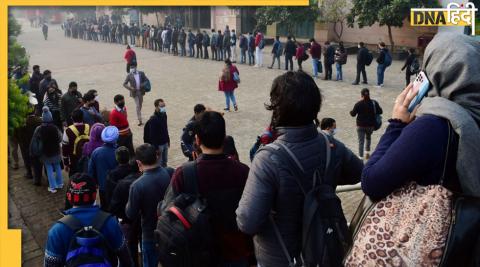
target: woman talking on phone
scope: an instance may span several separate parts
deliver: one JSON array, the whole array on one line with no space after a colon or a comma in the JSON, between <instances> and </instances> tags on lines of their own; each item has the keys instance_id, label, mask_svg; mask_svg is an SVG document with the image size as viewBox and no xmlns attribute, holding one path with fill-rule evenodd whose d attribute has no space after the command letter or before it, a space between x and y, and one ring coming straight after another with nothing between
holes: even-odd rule
<instances>
[{"instance_id":1,"label":"woman talking on phone","mask_svg":"<svg viewBox=\"0 0 480 267\"><path fill-rule=\"evenodd\" d=\"M370 159L366 164L361 177L362 189L365 194L378 203L400 196L405 193L417 192L411 199L421 197L432 188L436 186L444 188L429 196L431 201L425 201L417 207L410 207L415 213L408 209L409 206L391 202L377 206L379 217L372 219L387 236L369 239L384 249L380 253L369 255L367 250L363 255L353 255L357 248L368 246L363 243L364 232L355 237L352 254L347 259L346 265L362 262L366 254L369 259L374 256L386 262L400 260L404 266L418 266L428 260L439 263L442 258L442 266L449 266L455 261L458 266L469 266L474 258L473 249L480 250L480 232L468 233L458 239L463 254L458 254L458 250L452 249L446 255L446 249L450 247L449 225L436 233L443 233L444 239L427 257L420 259L419 255L414 259L403 253L401 247L414 251L428 248L427 242L423 243L415 234L419 227L427 227L417 233L427 232L442 222L442 209L437 209L438 214L433 214L433 219L425 223L424 219L428 214L429 208L439 204L434 197L441 195L449 199L446 203L446 215L450 222L451 216L458 216L462 210L451 213L449 209L457 208L454 196L469 197L476 200L480 197L480 44L469 36L455 33L438 33L425 50L422 72L418 75L424 77L408 85L396 98L390 123ZM399 215L401 221L408 217L414 218L413 223L406 225L399 224L393 220L387 221L384 225L381 217L393 215ZM464 221L457 221L454 227L467 227ZM422 85L426 86L426 93L422 99ZM416 247L408 241L416 241ZM467 229L479 229L478 226ZM473 239L464 239L473 235ZM394 238L401 233L399 239ZM372 222L363 221L367 224Z\"/></svg>"}]
</instances>

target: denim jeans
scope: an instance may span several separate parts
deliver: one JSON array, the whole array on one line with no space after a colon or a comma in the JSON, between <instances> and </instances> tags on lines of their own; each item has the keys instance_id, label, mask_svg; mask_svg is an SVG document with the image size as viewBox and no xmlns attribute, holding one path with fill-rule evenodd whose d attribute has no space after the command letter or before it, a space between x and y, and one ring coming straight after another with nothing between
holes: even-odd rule
<instances>
[{"instance_id":1,"label":"denim jeans","mask_svg":"<svg viewBox=\"0 0 480 267\"><path fill-rule=\"evenodd\" d=\"M365 146L365 151L367 151L367 154L370 150L371 142L371 136L373 132L373 127L357 127L357 131L359 146L359 156L362 157L363 157L364 151L364 144ZM365 142L365 138L366 140L366 145Z\"/></svg>"},{"instance_id":2,"label":"denim jeans","mask_svg":"<svg viewBox=\"0 0 480 267\"><path fill-rule=\"evenodd\" d=\"M230 99L235 107L236 105L236 100L234 95L234 91L233 90L231 91L226 91L224 92L226 100L226 108L229 109L230 109Z\"/></svg>"},{"instance_id":3,"label":"denim jeans","mask_svg":"<svg viewBox=\"0 0 480 267\"><path fill-rule=\"evenodd\" d=\"M293 58L292 60L293 56L291 55L285 55L285 70L288 70L290 65L290 70L293 71Z\"/></svg>"},{"instance_id":4,"label":"denim jeans","mask_svg":"<svg viewBox=\"0 0 480 267\"><path fill-rule=\"evenodd\" d=\"M142 240L142 255L143 267L157 267L159 260L159 256L156 249L155 248L155 241L153 240Z\"/></svg>"},{"instance_id":5,"label":"denim jeans","mask_svg":"<svg viewBox=\"0 0 480 267\"><path fill-rule=\"evenodd\" d=\"M275 62L276 59L278 64L278 69L282 68L281 67L280 56L275 55L277 54L272 54L272 63L270 67L271 68L272 68Z\"/></svg>"},{"instance_id":6,"label":"denim jeans","mask_svg":"<svg viewBox=\"0 0 480 267\"><path fill-rule=\"evenodd\" d=\"M383 85L384 79L384 73L386 68L384 64L378 64L377 67L377 85Z\"/></svg>"},{"instance_id":7,"label":"denim jeans","mask_svg":"<svg viewBox=\"0 0 480 267\"><path fill-rule=\"evenodd\" d=\"M343 80L342 66L341 64L337 62L336 65L336 73L337 71L336 75L337 73L336 79L339 80Z\"/></svg>"},{"instance_id":8,"label":"denim jeans","mask_svg":"<svg viewBox=\"0 0 480 267\"><path fill-rule=\"evenodd\" d=\"M312 65L313 71L313 75L316 79L318 76L318 68L319 60L320 59L312 58Z\"/></svg>"},{"instance_id":9,"label":"denim jeans","mask_svg":"<svg viewBox=\"0 0 480 267\"><path fill-rule=\"evenodd\" d=\"M254 51L250 50L248 50L248 57L249 65L253 65L255 64Z\"/></svg>"},{"instance_id":10,"label":"denim jeans","mask_svg":"<svg viewBox=\"0 0 480 267\"><path fill-rule=\"evenodd\" d=\"M246 49L242 48L241 47L240 59L240 63L242 64L246 63Z\"/></svg>"},{"instance_id":11,"label":"denim jeans","mask_svg":"<svg viewBox=\"0 0 480 267\"><path fill-rule=\"evenodd\" d=\"M195 56L195 52L194 47L193 45L189 45L189 55L190 57L194 57Z\"/></svg>"},{"instance_id":12,"label":"denim jeans","mask_svg":"<svg viewBox=\"0 0 480 267\"><path fill-rule=\"evenodd\" d=\"M159 163L160 163L162 167L166 167L168 162L168 152L169 146L168 148L168 143L166 143L162 145L157 146L160 154Z\"/></svg>"},{"instance_id":13,"label":"denim jeans","mask_svg":"<svg viewBox=\"0 0 480 267\"><path fill-rule=\"evenodd\" d=\"M45 168L47 172L47 175L50 189L54 189L59 188L63 186L63 181L62 172L60 164L60 162L56 162L58 163L44 163ZM54 170L56 175L53 174Z\"/></svg>"}]
</instances>

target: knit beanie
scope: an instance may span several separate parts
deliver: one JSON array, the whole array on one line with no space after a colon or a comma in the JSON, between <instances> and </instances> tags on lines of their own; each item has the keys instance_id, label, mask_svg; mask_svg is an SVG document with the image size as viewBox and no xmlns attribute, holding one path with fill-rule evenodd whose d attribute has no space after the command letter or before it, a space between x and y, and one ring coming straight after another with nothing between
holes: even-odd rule
<instances>
[{"instance_id":1,"label":"knit beanie","mask_svg":"<svg viewBox=\"0 0 480 267\"><path fill-rule=\"evenodd\" d=\"M72 206L80 206L91 205L96 201L97 184L94 179L85 173L76 173L70 177L70 182L69 187L67 191L67 198L69 202L70 202Z\"/></svg>"},{"instance_id":2,"label":"knit beanie","mask_svg":"<svg viewBox=\"0 0 480 267\"><path fill-rule=\"evenodd\" d=\"M46 106L45 105L42 109L42 121L45 123L53 122L53 118L51 113L48 107Z\"/></svg>"},{"instance_id":3,"label":"knit beanie","mask_svg":"<svg viewBox=\"0 0 480 267\"><path fill-rule=\"evenodd\" d=\"M104 128L101 134L102 141L106 143L110 143L115 144L119 136L119 132L117 127L113 126L109 126Z\"/></svg>"}]
</instances>

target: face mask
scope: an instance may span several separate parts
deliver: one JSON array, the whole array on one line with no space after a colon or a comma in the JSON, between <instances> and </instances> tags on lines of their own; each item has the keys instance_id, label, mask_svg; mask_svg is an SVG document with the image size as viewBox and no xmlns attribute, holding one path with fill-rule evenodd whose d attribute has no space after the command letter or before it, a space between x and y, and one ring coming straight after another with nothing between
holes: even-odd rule
<instances>
[{"instance_id":1,"label":"face mask","mask_svg":"<svg viewBox=\"0 0 480 267\"><path fill-rule=\"evenodd\" d=\"M121 102L116 105L121 109L123 109L125 105L125 102Z\"/></svg>"},{"instance_id":2,"label":"face mask","mask_svg":"<svg viewBox=\"0 0 480 267\"><path fill-rule=\"evenodd\" d=\"M136 69L135 68L131 68L130 71L130 73L135 73L136 71Z\"/></svg>"},{"instance_id":3,"label":"face mask","mask_svg":"<svg viewBox=\"0 0 480 267\"><path fill-rule=\"evenodd\" d=\"M165 113L166 111L166 107L161 107L159 111L162 113Z\"/></svg>"},{"instance_id":4,"label":"face mask","mask_svg":"<svg viewBox=\"0 0 480 267\"><path fill-rule=\"evenodd\" d=\"M98 102L98 96L95 96L94 100Z\"/></svg>"},{"instance_id":5,"label":"face mask","mask_svg":"<svg viewBox=\"0 0 480 267\"><path fill-rule=\"evenodd\" d=\"M334 129L330 132L333 137L337 132L338 132L336 128Z\"/></svg>"},{"instance_id":6,"label":"face mask","mask_svg":"<svg viewBox=\"0 0 480 267\"><path fill-rule=\"evenodd\" d=\"M361 47L359 44L358 46L359 50Z\"/></svg>"}]
</instances>

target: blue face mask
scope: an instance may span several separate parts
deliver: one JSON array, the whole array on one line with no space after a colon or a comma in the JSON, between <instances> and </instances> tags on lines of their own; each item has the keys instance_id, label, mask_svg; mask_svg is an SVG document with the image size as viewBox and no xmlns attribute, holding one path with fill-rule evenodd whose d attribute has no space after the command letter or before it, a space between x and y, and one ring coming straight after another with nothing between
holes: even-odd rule
<instances>
[{"instance_id":1,"label":"blue face mask","mask_svg":"<svg viewBox=\"0 0 480 267\"><path fill-rule=\"evenodd\" d=\"M161 113L166 113L166 107L161 107L160 110Z\"/></svg>"}]
</instances>

